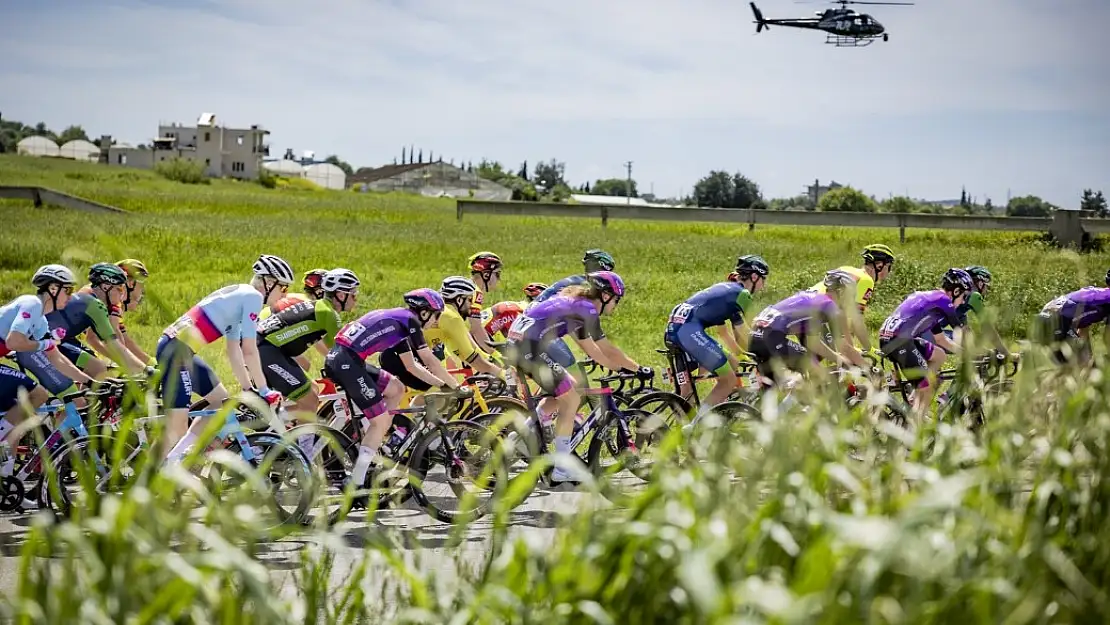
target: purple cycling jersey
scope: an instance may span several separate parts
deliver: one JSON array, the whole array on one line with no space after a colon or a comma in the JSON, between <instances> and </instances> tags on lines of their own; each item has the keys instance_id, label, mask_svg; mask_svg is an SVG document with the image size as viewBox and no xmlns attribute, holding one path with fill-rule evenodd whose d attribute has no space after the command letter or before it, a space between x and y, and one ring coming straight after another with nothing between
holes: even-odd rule
<instances>
[{"instance_id":1,"label":"purple cycling jersey","mask_svg":"<svg viewBox=\"0 0 1110 625\"><path fill-rule=\"evenodd\" d=\"M812 324L826 325L840 313L835 301L826 294L807 291L802 291L763 309L752 324L753 332L780 332L787 335L804 336L809 332Z\"/></svg>"},{"instance_id":2,"label":"purple cycling jersey","mask_svg":"<svg viewBox=\"0 0 1110 625\"><path fill-rule=\"evenodd\" d=\"M885 321L879 332L879 340L888 340L896 338L908 340L928 335L931 339L933 329L938 323L955 328L964 325L961 317L957 311L950 296L941 289L931 291L917 291L908 296Z\"/></svg>"},{"instance_id":3,"label":"purple cycling jersey","mask_svg":"<svg viewBox=\"0 0 1110 625\"><path fill-rule=\"evenodd\" d=\"M350 348L365 360L370 356L390 348L407 340L412 351L427 346L422 330L420 322L414 314L406 308L393 308L368 312L357 320L349 323L340 330L336 337L336 344Z\"/></svg>"},{"instance_id":4,"label":"purple cycling jersey","mask_svg":"<svg viewBox=\"0 0 1110 625\"><path fill-rule=\"evenodd\" d=\"M1043 317L1053 316L1072 320L1072 327L1078 329L1086 327L1105 320L1110 316L1110 288L1096 287L1092 286L1058 297L1045 305L1039 314Z\"/></svg>"},{"instance_id":5,"label":"purple cycling jersey","mask_svg":"<svg viewBox=\"0 0 1110 625\"><path fill-rule=\"evenodd\" d=\"M531 307L516 318L509 330L508 339L515 342L528 341L551 341L562 337L575 331L580 339L588 338L597 340L605 337L600 325L599 312L593 303L587 299L559 295Z\"/></svg>"}]
</instances>

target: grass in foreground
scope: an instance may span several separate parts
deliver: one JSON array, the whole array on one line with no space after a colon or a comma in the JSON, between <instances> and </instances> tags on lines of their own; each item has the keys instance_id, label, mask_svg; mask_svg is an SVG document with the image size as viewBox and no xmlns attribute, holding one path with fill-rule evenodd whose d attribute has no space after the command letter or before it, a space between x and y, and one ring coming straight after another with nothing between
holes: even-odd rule
<instances>
[{"instance_id":1,"label":"grass in foreground","mask_svg":"<svg viewBox=\"0 0 1110 625\"><path fill-rule=\"evenodd\" d=\"M20 623L449 623L658 623L662 624L807 623L1105 623L1110 616L1110 480L1110 384L1100 373L1083 380L1034 370L1045 362L1032 353L1008 397L988 407L989 423L976 435L957 422L924 429L920 438L899 443L898 430L866 422L831 392L803 389L805 411L765 411L744 436L732 439L704 464L662 465L655 479L616 510L585 511L564 523L550 542L506 535L512 512L498 510L488 555L477 567L458 556L427 567L408 561L386 531L367 542L365 556L349 570L336 570L336 549L352 536L345 529L308 531L292 585L283 591L257 558L268 543L244 521L248 512L211 506L199 516L180 486L160 480L102 500L75 523L35 526L25 544L18 585L1 606Z\"/></svg>"}]
</instances>

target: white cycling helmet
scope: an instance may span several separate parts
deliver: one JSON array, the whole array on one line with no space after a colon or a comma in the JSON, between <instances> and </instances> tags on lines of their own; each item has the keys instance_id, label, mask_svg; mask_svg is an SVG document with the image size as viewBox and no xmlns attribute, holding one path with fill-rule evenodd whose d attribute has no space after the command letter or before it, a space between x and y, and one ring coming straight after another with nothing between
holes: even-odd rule
<instances>
[{"instance_id":1,"label":"white cycling helmet","mask_svg":"<svg viewBox=\"0 0 1110 625\"><path fill-rule=\"evenodd\" d=\"M56 264L49 264L39 268L32 277L32 285L39 289L44 289L51 284L57 283L63 286L76 286L76 278L72 271L64 265Z\"/></svg>"},{"instance_id":2,"label":"white cycling helmet","mask_svg":"<svg viewBox=\"0 0 1110 625\"><path fill-rule=\"evenodd\" d=\"M277 280L280 284L287 285L291 285L293 281L293 272L291 266L284 260L278 256L263 254L254 262L253 270L255 277L271 277Z\"/></svg>"},{"instance_id":3,"label":"white cycling helmet","mask_svg":"<svg viewBox=\"0 0 1110 625\"><path fill-rule=\"evenodd\" d=\"M465 297L473 295L477 292L477 287L473 281L467 278L460 276L450 276L443 280L440 291L441 295L446 299L453 299L457 297Z\"/></svg>"},{"instance_id":4,"label":"white cycling helmet","mask_svg":"<svg viewBox=\"0 0 1110 625\"><path fill-rule=\"evenodd\" d=\"M360 282L357 276L353 271L343 268L337 268L326 272L321 281L321 288L326 292L350 292L355 290L360 286Z\"/></svg>"}]
</instances>

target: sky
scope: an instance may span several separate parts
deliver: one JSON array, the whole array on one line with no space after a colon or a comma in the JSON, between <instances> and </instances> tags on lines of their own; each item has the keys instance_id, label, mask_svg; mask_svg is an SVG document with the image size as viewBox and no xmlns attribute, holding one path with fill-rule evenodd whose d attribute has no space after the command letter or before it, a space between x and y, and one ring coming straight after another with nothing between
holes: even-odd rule
<instances>
[{"instance_id":1,"label":"sky","mask_svg":"<svg viewBox=\"0 0 1110 625\"><path fill-rule=\"evenodd\" d=\"M1110 189L1110 3L1105 0L919 0L915 6L860 6L885 25L891 40L857 50L826 46L823 33L772 27L757 36L747 2L728 0L473 0L300 0L35 0L0 0L8 25L0 42L0 107L3 117L60 130L70 123L135 144L150 141L160 122L193 123L202 111L235 128L258 124L270 130L273 157L288 149L338 155L356 167L390 164L408 144L458 162L492 158L516 169L522 161L562 160L571 184L624 175L627 160L641 191L667 197L690 193L694 183L712 169L740 172L759 183L766 197L796 196L816 179L850 184L880 198L899 195L936 200L958 198L962 187L980 202L1033 193L1059 205L1076 207L1083 188ZM763 0L757 3L767 18L809 16L829 5Z\"/></svg>"}]
</instances>

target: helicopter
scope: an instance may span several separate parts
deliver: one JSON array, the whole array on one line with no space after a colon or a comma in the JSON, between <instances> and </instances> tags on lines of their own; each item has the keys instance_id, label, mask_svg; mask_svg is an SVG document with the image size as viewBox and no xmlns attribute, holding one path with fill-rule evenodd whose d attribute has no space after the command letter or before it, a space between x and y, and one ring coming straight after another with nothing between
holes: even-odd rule
<instances>
[{"instance_id":1,"label":"helicopter","mask_svg":"<svg viewBox=\"0 0 1110 625\"><path fill-rule=\"evenodd\" d=\"M826 43L838 47L866 47L881 37L884 42L889 41L889 35L882 24L867 14L862 14L846 7L850 4L871 5L913 5L913 2L875 2L851 0L833 0L833 4L840 4L841 8L832 8L816 12L817 18L775 19L766 19L753 1L749 3L754 14L757 34L771 25L825 31L826 35Z\"/></svg>"}]
</instances>

